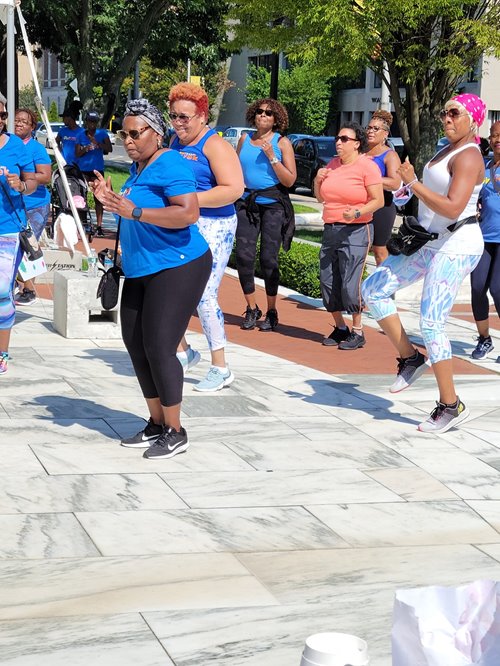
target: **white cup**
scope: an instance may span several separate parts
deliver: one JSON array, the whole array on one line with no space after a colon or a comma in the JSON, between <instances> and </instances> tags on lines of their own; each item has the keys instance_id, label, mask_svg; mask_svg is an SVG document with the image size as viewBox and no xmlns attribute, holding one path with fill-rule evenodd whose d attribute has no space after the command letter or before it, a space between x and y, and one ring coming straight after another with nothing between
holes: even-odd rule
<instances>
[{"instance_id":1,"label":"white cup","mask_svg":"<svg viewBox=\"0 0 500 666\"><path fill-rule=\"evenodd\" d=\"M302 656L301 666L368 666L369 662L367 646L366 642L358 637L347 634L330 632L326 632L313 635L307 638Z\"/></svg>"}]
</instances>

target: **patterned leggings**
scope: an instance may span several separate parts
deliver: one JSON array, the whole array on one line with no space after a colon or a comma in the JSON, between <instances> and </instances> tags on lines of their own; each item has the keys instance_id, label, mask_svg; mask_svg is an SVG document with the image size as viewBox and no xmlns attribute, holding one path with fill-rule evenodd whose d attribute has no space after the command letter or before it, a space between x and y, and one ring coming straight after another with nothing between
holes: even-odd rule
<instances>
[{"instance_id":1,"label":"patterned leggings","mask_svg":"<svg viewBox=\"0 0 500 666\"><path fill-rule=\"evenodd\" d=\"M372 314L377 321L396 313L396 306L390 296L398 290L412 284L424 277L420 311L420 327L423 339L432 364L452 358L451 346L445 330L446 322L461 284L479 262L480 255L454 254L447 254L424 248L409 257L402 255L388 257L362 285L362 295Z\"/></svg>"},{"instance_id":2,"label":"patterned leggings","mask_svg":"<svg viewBox=\"0 0 500 666\"><path fill-rule=\"evenodd\" d=\"M207 242L212 253L213 261L211 273L197 309L198 314L211 351L222 349L226 347L226 338L224 326L224 316L218 302L218 292L233 246L233 242L237 224L237 218L235 214L228 217L200 217L197 224L201 233Z\"/></svg>"},{"instance_id":3,"label":"patterned leggings","mask_svg":"<svg viewBox=\"0 0 500 666\"><path fill-rule=\"evenodd\" d=\"M13 233L0 236L0 330L10 330L14 324L15 314L15 308L13 294L13 288L18 266L21 259L21 254L19 246L19 237L18 233Z\"/></svg>"}]
</instances>

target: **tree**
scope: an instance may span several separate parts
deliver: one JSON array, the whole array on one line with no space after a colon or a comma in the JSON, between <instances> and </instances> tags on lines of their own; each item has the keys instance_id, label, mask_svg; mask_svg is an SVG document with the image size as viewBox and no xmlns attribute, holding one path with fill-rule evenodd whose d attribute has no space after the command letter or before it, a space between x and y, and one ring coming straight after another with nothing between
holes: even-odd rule
<instances>
[{"instance_id":1,"label":"tree","mask_svg":"<svg viewBox=\"0 0 500 666\"><path fill-rule=\"evenodd\" d=\"M286 108L289 116L289 128L294 132L300 132L314 134L321 134L325 133L328 123L330 108L331 86L330 81L320 74L311 70L309 66L303 65L281 70L279 74L279 98ZM256 99L269 96L270 82L270 73L262 67L249 66L246 94L247 102L251 103Z\"/></svg>"},{"instance_id":2,"label":"tree","mask_svg":"<svg viewBox=\"0 0 500 666\"><path fill-rule=\"evenodd\" d=\"M411 160L420 168L432 153L439 135L438 112L481 58L492 54L500 56L500 4L498 0L374 0L367 2L363 0L265 0L235 0L234 15L237 19L235 44L284 52L292 59L307 63L312 71L320 72L329 77L336 76L356 78L367 65L388 83L402 137Z\"/></svg>"},{"instance_id":3,"label":"tree","mask_svg":"<svg viewBox=\"0 0 500 666\"><path fill-rule=\"evenodd\" d=\"M18 101L18 108L29 108L33 110L36 110L35 95L36 97L34 83L31 83L24 86L19 90Z\"/></svg>"},{"instance_id":4,"label":"tree","mask_svg":"<svg viewBox=\"0 0 500 666\"><path fill-rule=\"evenodd\" d=\"M122 81L132 72L137 59L142 55L149 54L154 64L160 66L189 57L202 59L208 53L223 56L225 40L224 18L227 0L180 0L174 5L165 0L74 0L68 3L57 0L23 0L23 9L31 41L54 52L77 79L80 98L86 110L95 105L94 90L102 90L100 109L103 113L103 125L107 124L116 106ZM218 47L209 51L214 42Z\"/></svg>"},{"instance_id":5,"label":"tree","mask_svg":"<svg viewBox=\"0 0 500 666\"><path fill-rule=\"evenodd\" d=\"M50 105L47 116L50 122L56 122L60 120L56 102L53 100Z\"/></svg>"}]
</instances>

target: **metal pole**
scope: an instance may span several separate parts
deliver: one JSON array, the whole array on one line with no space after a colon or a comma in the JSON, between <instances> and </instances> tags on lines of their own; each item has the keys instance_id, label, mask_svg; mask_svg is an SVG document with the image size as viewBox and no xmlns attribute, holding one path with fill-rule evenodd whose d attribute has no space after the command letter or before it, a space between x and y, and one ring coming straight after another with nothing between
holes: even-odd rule
<instances>
[{"instance_id":1,"label":"metal pole","mask_svg":"<svg viewBox=\"0 0 500 666\"><path fill-rule=\"evenodd\" d=\"M190 58L188 58L187 63L187 82L190 82L191 74L191 63Z\"/></svg>"},{"instance_id":2,"label":"metal pole","mask_svg":"<svg viewBox=\"0 0 500 666\"><path fill-rule=\"evenodd\" d=\"M8 131L14 133L14 128L16 101L16 91L15 60L16 56L15 43L14 6L13 3L7 7L7 41L6 45L7 53L7 85L6 89L8 118L7 127Z\"/></svg>"},{"instance_id":3,"label":"metal pole","mask_svg":"<svg viewBox=\"0 0 500 666\"><path fill-rule=\"evenodd\" d=\"M278 88L279 66L279 54L273 52L271 55L271 68L270 91L270 98L278 100Z\"/></svg>"},{"instance_id":4,"label":"metal pole","mask_svg":"<svg viewBox=\"0 0 500 666\"><path fill-rule=\"evenodd\" d=\"M384 110L390 111L390 105L391 107L389 88L385 80L386 77L389 81L389 74L387 65L384 61L384 68L383 66L384 76L382 79L381 86L381 97L380 108Z\"/></svg>"}]
</instances>

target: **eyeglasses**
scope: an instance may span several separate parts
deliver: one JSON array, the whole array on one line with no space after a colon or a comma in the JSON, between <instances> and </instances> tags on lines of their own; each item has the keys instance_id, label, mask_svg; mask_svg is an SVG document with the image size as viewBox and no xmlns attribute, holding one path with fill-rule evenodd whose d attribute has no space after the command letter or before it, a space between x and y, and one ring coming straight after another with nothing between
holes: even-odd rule
<instances>
[{"instance_id":1,"label":"eyeglasses","mask_svg":"<svg viewBox=\"0 0 500 666\"><path fill-rule=\"evenodd\" d=\"M28 126L32 125L32 122L29 120L25 120L15 119L15 125Z\"/></svg>"},{"instance_id":2,"label":"eyeglasses","mask_svg":"<svg viewBox=\"0 0 500 666\"><path fill-rule=\"evenodd\" d=\"M335 142L339 142L346 143L349 141L358 141L358 139L350 137L346 135L339 135L335 137Z\"/></svg>"},{"instance_id":3,"label":"eyeglasses","mask_svg":"<svg viewBox=\"0 0 500 666\"><path fill-rule=\"evenodd\" d=\"M457 120L456 119L463 115L465 115L465 112L464 112L459 109L455 107L453 107L449 109L442 109L439 114L439 116L442 121L446 119L447 115L448 116L453 120Z\"/></svg>"},{"instance_id":4,"label":"eyeglasses","mask_svg":"<svg viewBox=\"0 0 500 666\"><path fill-rule=\"evenodd\" d=\"M2 111L4 112L0 112L0 120L6 120L8 117L8 112L6 111Z\"/></svg>"},{"instance_id":5,"label":"eyeglasses","mask_svg":"<svg viewBox=\"0 0 500 666\"><path fill-rule=\"evenodd\" d=\"M365 129L366 132L377 132L381 130L385 131L389 131L384 127L372 126L368 125Z\"/></svg>"},{"instance_id":6,"label":"eyeglasses","mask_svg":"<svg viewBox=\"0 0 500 666\"><path fill-rule=\"evenodd\" d=\"M129 137L135 141L139 139L145 131L152 128L149 126L144 127L137 130L133 129L129 131L122 130L118 130L116 133L119 138L124 141Z\"/></svg>"},{"instance_id":7,"label":"eyeglasses","mask_svg":"<svg viewBox=\"0 0 500 666\"><path fill-rule=\"evenodd\" d=\"M271 110L269 109L265 109L259 108L255 111L255 115L261 115L265 114L268 117L270 117L274 115L274 112Z\"/></svg>"},{"instance_id":8,"label":"eyeglasses","mask_svg":"<svg viewBox=\"0 0 500 666\"><path fill-rule=\"evenodd\" d=\"M170 120L174 121L174 122L178 120L182 123L187 123L189 122L195 117L200 114L194 114L192 117L186 114L168 113Z\"/></svg>"}]
</instances>

